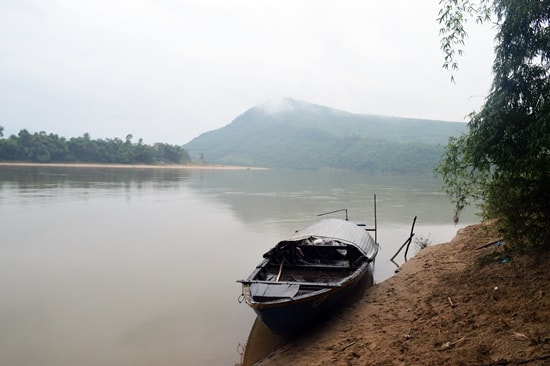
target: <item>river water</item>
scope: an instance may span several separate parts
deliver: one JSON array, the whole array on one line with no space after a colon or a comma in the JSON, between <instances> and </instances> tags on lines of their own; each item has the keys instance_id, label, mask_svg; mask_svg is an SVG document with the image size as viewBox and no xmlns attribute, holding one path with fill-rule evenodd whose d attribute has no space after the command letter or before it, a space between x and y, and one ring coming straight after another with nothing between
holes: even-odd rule
<instances>
[{"instance_id":1,"label":"river water","mask_svg":"<svg viewBox=\"0 0 550 366\"><path fill-rule=\"evenodd\" d=\"M255 317L252 311L237 301L241 286L235 281L246 277L267 250L279 240L316 219L319 213L347 208L350 219L374 227L373 194L377 196L378 240L382 247L376 263L374 278L377 283L391 276L396 267L388 260L409 235L412 219L417 215L416 238L434 244L451 240L459 227L452 225L452 207L434 178L327 171L124 169L100 168L23 167L0 166L0 366L138 365L232 365L240 361L239 344L244 344ZM466 213L462 225L479 221L472 213ZM332 217L345 217L343 212Z\"/></svg>"}]
</instances>

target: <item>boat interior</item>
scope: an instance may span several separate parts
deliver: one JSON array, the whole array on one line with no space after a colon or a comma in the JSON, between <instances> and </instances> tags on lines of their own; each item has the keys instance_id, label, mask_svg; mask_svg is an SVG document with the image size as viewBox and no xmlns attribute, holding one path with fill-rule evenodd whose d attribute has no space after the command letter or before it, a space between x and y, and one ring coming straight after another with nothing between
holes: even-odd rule
<instances>
[{"instance_id":1,"label":"boat interior","mask_svg":"<svg viewBox=\"0 0 550 366\"><path fill-rule=\"evenodd\" d=\"M267 259L252 278L247 281L252 284L251 293L254 300L258 302L292 298L328 288L336 288L341 286L341 281L355 272L357 268L367 260L365 256L355 246L333 240L324 240L310 238L300 241L281 242L263 256Z\"/></svg>"},{"instance_id":2,"label":"boat interior","mask_svg":"<svg viewBox=\"0 0 550 366\"><path fill-rule=\"evenodd\" d=\"M269 260L256 275L254 280L281 282L297 282L320 283L325 284L334 282L348 276L356 270L366 259L355 246L333 240L311 238L300 241L282 242L263 256Z\"/></svg>"}]
</instances>

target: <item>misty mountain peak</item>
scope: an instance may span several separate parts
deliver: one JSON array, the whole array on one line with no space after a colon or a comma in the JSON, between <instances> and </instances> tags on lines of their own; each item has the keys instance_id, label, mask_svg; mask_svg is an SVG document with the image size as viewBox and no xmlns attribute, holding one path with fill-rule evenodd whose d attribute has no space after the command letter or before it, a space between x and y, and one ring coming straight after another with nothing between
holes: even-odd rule
<instances>
[{"instance_id":1,"label":"misty mountain peak","mask_svg":"<svg viewBox=\"0 0 550 366\"><path fill-rule=\"evenodd\" d=\"M291 98L273 98L266 101L257 107L260 110L266 114L270 115L274 115L291 112L296 110L298 106L296 104L301 103Z\"/></svg>"}]
</instances>

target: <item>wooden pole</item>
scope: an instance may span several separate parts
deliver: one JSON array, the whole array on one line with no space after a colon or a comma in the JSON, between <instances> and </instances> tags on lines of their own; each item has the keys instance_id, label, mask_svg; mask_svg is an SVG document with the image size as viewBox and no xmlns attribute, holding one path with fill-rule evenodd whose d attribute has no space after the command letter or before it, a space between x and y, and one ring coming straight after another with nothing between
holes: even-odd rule
<instances>
[{"instance_id":1,"label":"wooden pole","mask_svg":"<svg viewBox=\"0 0 550 366\"><path fill-rule=\"evenodd\" d=\"M377 211L376 198L376 194L374 194L374 214L375 232L375 243L378 244L377 237Z\"/></svg>"},{"instance_id":2,"label":"wooden pole","mask_svg":"<svg viewBox=\"0 0 550 366\"><path fill-rule=\"evenodd\" d=\"M409 248L410 244L412 241L412 239L414 236L415 235L413 231L414 231L415 221L416 223L417 216L415 216L412 225L409 240L409 242L407 246L404 255L404 259L406 263L407 259L407 255Z\"/></svg>"},{"instance_id":3,"label":"wooden pole","mask_svg":"<svg viewBox=\"0 0 550 366\"><path fill-rule=\"evenodd\" d=\"M276 277L276 282L279 282L280 278L282 273L283 265L284 262L282 260L280 266L279 271Z\"/></svg>"},{"instance_id":4,"label":"wooden pole","mask_svg":"<svg viewBox=\"0 0 550 366\"><path fill-rule=\"evenodd\" d=\"M409 238L403 243L399 249L390 260L393 261L395 258L401 251L406 245L407 247L407 249L405 253L405 261L407 260L406 257L408 250L410 244L415 234L414 233L414 228L417 217L416 215L413 220L413 221Z\"/></svg>"}]
</instances>

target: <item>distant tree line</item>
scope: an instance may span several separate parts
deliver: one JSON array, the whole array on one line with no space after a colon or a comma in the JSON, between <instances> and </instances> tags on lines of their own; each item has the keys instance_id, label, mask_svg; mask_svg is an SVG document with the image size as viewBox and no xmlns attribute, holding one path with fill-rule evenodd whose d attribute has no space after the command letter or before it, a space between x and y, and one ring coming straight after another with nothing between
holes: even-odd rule
<instances>
[{"instance_id":1,"label":"distant tree line","mask_svg":"<svg viewBox=\"0 0 550 366\"><path fill-rule=\"evenodd\" d=\"M137 143L132 142L133 137L130 133L123 142L120 138L92 139L88 133L80 137L67 139L52 133L41 132L29 133L25 128L16 135L12 135L7 138L3 138L3 127L0 125L0 160L7 161L21 161L47 163L52 162L114 163L121 164L129 164L188 163L191 159L183 147L162 143L156 143L152 145L144 144L141 137Z\"/></svg>"}]
</instances>

